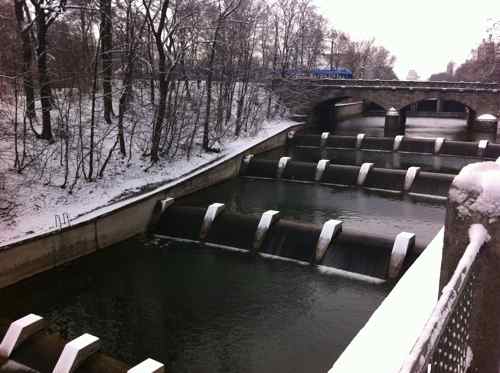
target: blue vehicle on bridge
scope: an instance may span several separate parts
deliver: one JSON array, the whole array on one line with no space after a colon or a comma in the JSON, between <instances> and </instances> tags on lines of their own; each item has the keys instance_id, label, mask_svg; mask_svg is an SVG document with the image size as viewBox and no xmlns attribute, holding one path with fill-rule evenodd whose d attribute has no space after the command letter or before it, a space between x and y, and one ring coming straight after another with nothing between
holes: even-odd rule
<instances>
[{"instance_id":1,"label":"blue vehicle on bridge","mask_svg":"<svg viewBox=\"0 0 500 373\"><path fill-rule=\"evenodd\" d=\"M291 78L302 78L311 77L318 78L341 79L353 79L353 74L351 70L343 67L328 69L313 69L309 71L300 69L287 69L285 72L285 76Z\"/></svg>"},{"instance_id":2,"label":"blue vehicle on bridge","mask_svg":"<svg viewBox=\"0 0 500 373\"><path fill-rule=\"evenodd\" d=\"M311 72L314 78L319 78L342 79L353 79L353 74L351 70L347 68L341 67L340 68L326 69L313 69Z\"/></svg>"}]
</instances>

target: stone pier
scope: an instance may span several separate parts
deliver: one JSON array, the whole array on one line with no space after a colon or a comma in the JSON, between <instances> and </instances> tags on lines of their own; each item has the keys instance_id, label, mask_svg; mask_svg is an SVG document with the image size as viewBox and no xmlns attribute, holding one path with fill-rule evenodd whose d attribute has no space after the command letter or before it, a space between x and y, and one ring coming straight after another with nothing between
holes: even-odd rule
<instances>
[{"instance_id":1,"label":"stone pier","mask_svg":"<svg viewBox=\"0 0 500 373\"><path fill-rule=\"evenodd\" d=\"M486 133L497 133L498 127L498 120L495 116L488 114L484 115L474 118L474 121L469 125L471 130L475 132Z\"/></svg>"},{"instance_id":2,"label":"stone pier","mask_svg":"<svg viewBox=\"0 0 500 373\"><path fill-rule=\"evenodd\" d=\"M403 135L405 131L406 113L401 116L399 112L394 108L390 108L386 113L385 117L384 132L384 136L388 137L392 137L398 135Z\"/></svg>"}]
</instances>

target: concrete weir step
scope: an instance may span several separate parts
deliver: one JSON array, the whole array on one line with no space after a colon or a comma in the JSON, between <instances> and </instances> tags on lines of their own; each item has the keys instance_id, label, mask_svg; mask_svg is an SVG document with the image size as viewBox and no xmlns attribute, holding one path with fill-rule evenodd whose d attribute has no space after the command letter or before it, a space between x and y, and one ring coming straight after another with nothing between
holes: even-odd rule
<instances>
[{"instance_id":1,"label":"concrete weir step","mask_svg":"<svg viewBox=\"0 0 500 373\"><path fill-rule=\"evenodd\" d=\"M439 198L446 198L453 179L454 175L441 173L421 171L419 167L410 167L406 170L394 169L389 169L374 167L372 163L365 163L360 166L333 164L330 160L322 159L318 163L294 161L288 157L283 157L277 160L258 159L254 157L250 157L245 160L240 172L241 176L256 178L279 179L290 181L361 187L368 189L383 190L403 194L413 194Z\"/></svg>"},{"instance_id":2,"label":"concrete weir step","mask_svg":"<svg viewBox=\"0 0 500 373\"><path fill-rule=\"evenodd\" d=\"M351 260L353 247L363 263L368 263L372 258L376 258L375 270L359 269L361 274L384 279L395 279L400 275L408 253L412 258L419 254L415 246L415 235L410 233L402 233L396 237L375 236L352 228L344 230L342 221L331 219L320 225L282 219L278 210L263 211L261 215L244 214L227 211L222 203L214 203L206 207L185 206L173 204L165 210L159 220L155 233L161 237L197 243L203 245L225 249L244 251L250 254L286 258L317 265L322 264L357 273L357 268L351 266L360 260Z\"/></svg>"},{"instance_id":3,"label":"concrete weir step","mask_svg":"<svg viewBox=\"0 0 500 373\"><path fill-rule=\"evenodd\" d=\"M443 138L430 138L408 137L403 135L399 135L394 137L377 137L367 136L361 133L355 136L340 136L325 132L321 134L295 134L289 139L289 143L299 147L330 148L377 151L396 152L404 152L424 154L473 157L491 159L497 159L500 155L500 144L491 143L486 140L480 140L476 142L448 140Z\"/></svg>"},{"instance_id":4,"label":"concrete weir step","mask_svg":"<svg viewBox=\"0 0 500 373\"><path fill-rule=\"evenodd\" d=\"M47 322L40 315L30 314L12 322L0 319L0 336L3 336L0 345L0 372L74 373L81 366L84 372L95 373L123 373L127 372L140 373L163 373L164 367L162 363L149 359L136 366L131 368L125 364L97 351L102 347L99 338L86 333L68 342L59 336L46 331Z\"/></svg>"}]
</instances>

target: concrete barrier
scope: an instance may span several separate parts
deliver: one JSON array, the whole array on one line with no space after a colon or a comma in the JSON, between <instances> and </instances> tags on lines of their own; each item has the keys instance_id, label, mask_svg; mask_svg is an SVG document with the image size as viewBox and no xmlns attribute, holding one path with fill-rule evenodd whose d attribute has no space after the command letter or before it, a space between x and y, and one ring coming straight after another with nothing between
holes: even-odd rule
<instances>
[{"instance_id":1,"label":"concrete barrier","mask_svg":"<svg viewBox=\"0 0 500 373\"><path fill-rule=\"evenodd\" d=\"M119 202L94 213L90 213L75 222L70 226L38 234L0 246L0 288L13 284L21 280L63 264L67 262L114 244L146 231L154 210L156 203L168 197L178 198L223 181L232 177L238 175L243 157L249 154L256 154L286 145L288 132L302 128L304 124L298 124L282 131L232 156L223 157L217 160L150 192Z\"/></svg>"}]
</instances>

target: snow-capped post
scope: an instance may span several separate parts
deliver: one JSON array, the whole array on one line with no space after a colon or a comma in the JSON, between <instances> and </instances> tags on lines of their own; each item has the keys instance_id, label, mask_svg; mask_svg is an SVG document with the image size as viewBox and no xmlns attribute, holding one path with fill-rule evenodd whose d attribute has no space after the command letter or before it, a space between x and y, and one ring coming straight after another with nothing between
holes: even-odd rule
<instances>
[{"instance_id":1,"label":"snow-capped post","mask_svg":"<svg viewBox=\"0 0 500 373\"><path fill-rule=\"evenodd\" d=\"M493 372L497 373L500 361L500 310L500 164L493 162L473 163L463 168L450 187L445 226L445 233L441 268L440 287L441 291L447 285L464 253L466 247L475 240L482 246L474 264L477 269L477 277L473 277L472 304L467 303L470 310L470 322L467 333L470 337L469 343L472 360L472 371L486 373ZM472 235L470 227L474 225L475 232L481 233ZM471 260L470 267L475 261Z\"/></svg>"},{"instance_id":2,"label":"snow-capped post","mask_svg":"<svg viewBox=\"0 0 500 373\"><path fill-rule=\"evenodd\" d=\"M401 121L400 117L400 113L393 106L386 112L385 116L384 131L384 136L391 137L397 135L404 135L405 129L405 125Z\"/></svg>"}]
</instances>

